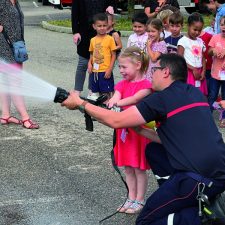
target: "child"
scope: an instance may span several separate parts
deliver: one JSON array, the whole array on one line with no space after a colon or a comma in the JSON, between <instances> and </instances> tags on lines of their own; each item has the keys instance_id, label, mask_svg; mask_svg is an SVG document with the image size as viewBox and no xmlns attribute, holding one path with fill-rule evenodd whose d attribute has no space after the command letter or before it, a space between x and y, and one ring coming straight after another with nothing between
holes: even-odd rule
<instances>
[{"instance_id":1,"label":"child","mask_svg":"<svg viewBox=\"0 0 225 225\"><path fill-rule=\"evenodd\" d=\"M211 11L216 14L215 17L215 21L214 30L215 34L219 34L220 32L220 18L223 16L225 16L225 7L224 0L202 0L202 4L207 6L207 8Z\"/></svg>"},{"instance_id":2,"label":"child","mask_svg":"<svg viewBox=\"0 0 225 225\"><path fill-rule=\"evenodd\" d=\"M117 58L120 53L122 48L122 42L120 36L121 38L121 34L120 32L115 30L114 27L115 22L114 21L114 16L112 14L106 13L107 17L108 17L108 21L107 34L113 37L115 41L116 47L116 54Z\"/></svg>"},{"instance_id":3,"label":"child","mask_svg":"<svg viewBox=\"0 0 225 225\"><path fill-rule=\"evenodd\" d=\"M206 48L206 49L203 53L206 60L206 71L205 76L207 84L208 93L209 93L210 85L209 86L211 74L212 60L212 55L211 57L208 53L209 47L209 45L208 45L213 35L209 33L204 31L203 29L199 37L200 38L202 39L204 44Z\"/></svg>"},{"instance_id":4,"label":"child","mask_svg":"<svg viewBox=\"0 0 225 225\"><path fill-rule=\"evenodd\" d=\"M159 56L164 53L167 53L166 43L160 37L160 35L163 29L163 27L162 23L160 19L152 19L147 22L148 41L147 44L147 51L150 58L150 61L148 70L146 74L145 73L145 78L151 81L152 81L152 70L151 68L155 66L156 63Z\"/></svg>"},{"instance_id":5,"label":"child","mask_svg":"<svg viewBox=\"0 0 225 225\"><path fill-rule=\"evenodd\" d=\"M216 101L219 92L220 86L221 88L221 94L222 100L225 100L225 16L222 16L220 22L220 27L221 33L213 36L209 43L209 53L212 57L213 55L213 60L211 74L212 78L210 80L210 90L208 100L212 110L214 101ZM220 122L220 126L221 128L225 128L225 112L223 112L222 117Z\"/></svg>"},{"instance_id":6,"label":"child","mask_svg":"<svg viewBox=\"0 0 225 225\"><path fill-rule=\"evenodd\" d=\"M146 44L148 39L148 35L146 31L146 23L148 19L147 15L145 13L141 12L136 14L135 14L132 19L132 23L134 34L131 34L128 39L127 46L128 47L132 46L136 46L143 50L144 51L146 51Z\"/></svg>"},{"instance_id":7,"label":"child","mask_svg":"<svg viewBox=\"0 0 225 225\"><path fill-rule=\"evenodd\" d=\"M164 41L166 42L167 48L168 53L177 53L177 44L180 38L184 37L183 36L181 33L181 32L183 25L183 17L181 13L179 12L174 12L169 18L169 26L171 33L171 35L166 38L165 39Z\"/></svg>"},{"instance_id":8,"label":"child","mask_svg":"<svg viewBox=\"0 0 225 225\"><path fill-rule=\"evenodd\" d=\"M171 33L169 25L169 18L173 13L174 12L168 9L164 9L166 10L162 10L157 16L157 18L161 20L163 24L163 28L164 38L166 38L171 35Z\"/></svg>"},{"instance_id":9,"label":"child","mask_svg":"<svg viewBox=\"0 0 225 225\"><path fill-rule=\"evenodd\" d=\"M201 92L205 95L207 95L207 85L205 77L206 68L206 64L205 59L203 53L205 51L205 47L203 41L198 37L200 34L202 30L204 24L202 16L198 13L192 13L188 18L188 27L187 36L182 37L178 42L178 54L182 55L185 59L188 67L188 72L187 83L192 85L200 89Z\"/></svg>"},{"instance_id":10,"label":"child","mask_svg":"<svg viewBox=\"0 0 225 225\"><path fill-rule=\"evenodd\" d=\"M90 52L90 59L88 63L88 71L90 75L89 79L89 83L90 87L92 93L88 95L89 99L95 100L99 97L99 93L103 94L102 93L110 95L114 90L114 80L112 72L114 64L116 57L116 46L113 37L107 35L108 19L106 14L102 13L96 14L93 18L93 28L96 30L97 34L94 38L91 39L89 50Z\"/></svg>"},{"instance_id":11,"label":"child","mask_svg":"<svg viewBox=\"0 0 225 225\"><path fill-rule=\"evenodd\" d=\"M127 129L116 129L116 143L114 148L114 152L116 164L120 167L125 166L126 181L129 189L129 195L127 201L122 207L118 208L118 212L124 212L130 214L138 213L143 208L145 195L147 187L147 177L146 170L150 169L145 156L145 147L151 140L137 134L133 129L129 128ZM113 96L108 102L108 106L111 107L115 105L125 109L139 102L143 98L151 93L151 84L148 80L144 79L144 74L148 68L149 58L142 50L135 46L133 46L126 49L118 58L119 64L120 72L124 79L115 86L115 92Z\"/></svg>"}]
</instances>

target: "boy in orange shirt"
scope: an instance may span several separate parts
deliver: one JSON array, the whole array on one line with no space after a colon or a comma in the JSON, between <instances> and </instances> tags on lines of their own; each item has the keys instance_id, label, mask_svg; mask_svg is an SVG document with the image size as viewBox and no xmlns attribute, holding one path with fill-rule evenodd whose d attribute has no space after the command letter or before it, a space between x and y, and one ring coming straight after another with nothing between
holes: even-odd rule
<instances>
[{"instance_id":1,"label":"boy in orange shirt","mask_svg":"<svg viewBox=\"0 0 225 225\"><path fill-rule=\"evenodd\" d=\"M89 50L90 52L90 59L88 65L88 71L90 75L89 80L89 84L92 93L87 97L90 99L95 100L99 97L99 93L102 94L107 94L111 97L111 94L114 90L114 80L112 71L116 58L116 50L117 48L114 40L112 36L107 35L108 19L107 15L103 13L98 13L93 18L93 28L97 31L97 35L91 39Z\"/></svg>"}]
</instances>

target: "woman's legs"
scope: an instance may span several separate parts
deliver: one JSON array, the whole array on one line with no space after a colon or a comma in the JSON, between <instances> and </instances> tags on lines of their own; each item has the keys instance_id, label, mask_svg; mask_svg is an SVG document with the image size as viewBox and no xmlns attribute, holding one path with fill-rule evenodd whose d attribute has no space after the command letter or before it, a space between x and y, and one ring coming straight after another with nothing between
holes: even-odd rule
<instances>
[{"instance_id":1,"label":"woman's legs","mask_svg":"<svg viewBox=\"0 0 225 225\"><path fill-rule=\"evenodd\" d=\"M5 119L10 117L10 104L11 106L10 96L8 94L2 93L0 94L1 102L2 110L2 114L1 118L5 118Z\"/></svg>"},{"instance_id":2,"label":"woman's legs","mask_svg":"<svg viewBox=\"0 0 225 225\"><path fill-rule=\"evenodd\" d=\"M79 94L81 94L79 93L83 91L84 82L85 82L86 75L88 64L89 59L87 59L81 56L79 56L78 63L75 76L75 84L74 88L77 93Z\"/></svg>"},{"instance_id":3,"label":"woman's legs","mask_svg":"<svg viewBox=\"0 0 225 225\"><path fill-rule=\"evenodd\" d=\"M15 118L10 116L10 113L11 99L21 117L23 125L26 128L35 129L40 127L35 123L29 119L29 116L26 109L25 102L23 96L19 95L11 95L3 92L0 95L1 100L2 104L2 116L3 120L0 121L4 124L4 118L6 123L17 123L18 125L19 120ZM22 69L22 64L13 64L13 65L5 69L9 69L9 76L7 77L9 84L9 88L16 88L20 87L21 82L20 75L21 74L19 74Z\"/></svg>"}]
</instances>

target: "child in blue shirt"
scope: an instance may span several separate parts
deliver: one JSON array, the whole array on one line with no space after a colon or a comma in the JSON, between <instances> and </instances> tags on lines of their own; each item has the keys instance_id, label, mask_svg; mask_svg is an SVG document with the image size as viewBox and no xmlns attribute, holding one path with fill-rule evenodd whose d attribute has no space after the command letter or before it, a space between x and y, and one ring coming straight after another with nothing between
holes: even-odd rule
<instances>
[{"instance_id":1,"label":"child in blue shirt","mask_svg":"<svg viewBox=\"0 0 225 225\"><path fill-rule=\"evenodd\" d=\"M180 12L174 12L169 18L169 24L171 35L164 39L164 40L166 43L168 53L177 53L177 44L180 38L184 36L181 33L181 32L183 25L183 17Z\"/></svg>"}]
</instances>

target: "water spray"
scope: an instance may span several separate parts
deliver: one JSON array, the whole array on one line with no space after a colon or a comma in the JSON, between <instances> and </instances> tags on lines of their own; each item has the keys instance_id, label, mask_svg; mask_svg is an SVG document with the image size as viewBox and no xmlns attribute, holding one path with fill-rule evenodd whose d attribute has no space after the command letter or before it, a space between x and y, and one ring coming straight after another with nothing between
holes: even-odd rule
<instances>
[{"instance_id":1,"label":"water spray","mask_svg":"<svg viewBox=\"0 0 225 225\"><path fill-rule=\"evenodd\" d=\"M56 87L49 83L21 69L14 65L8 64L0 60L0 92L5 94L14 95L24 96L41 99L48 102L52 101L56 103L61 103L67 99L70 93L64 89L60 87ZM108 99L107 95L102 95L95 101L81 97L82 99L87 101L94 105L106 108L108 107L103 103ZM93 121L90 115L85 111L79 110L84 114L86 126L86 130L93 131Z\"/></svg>"}]
</instances>

